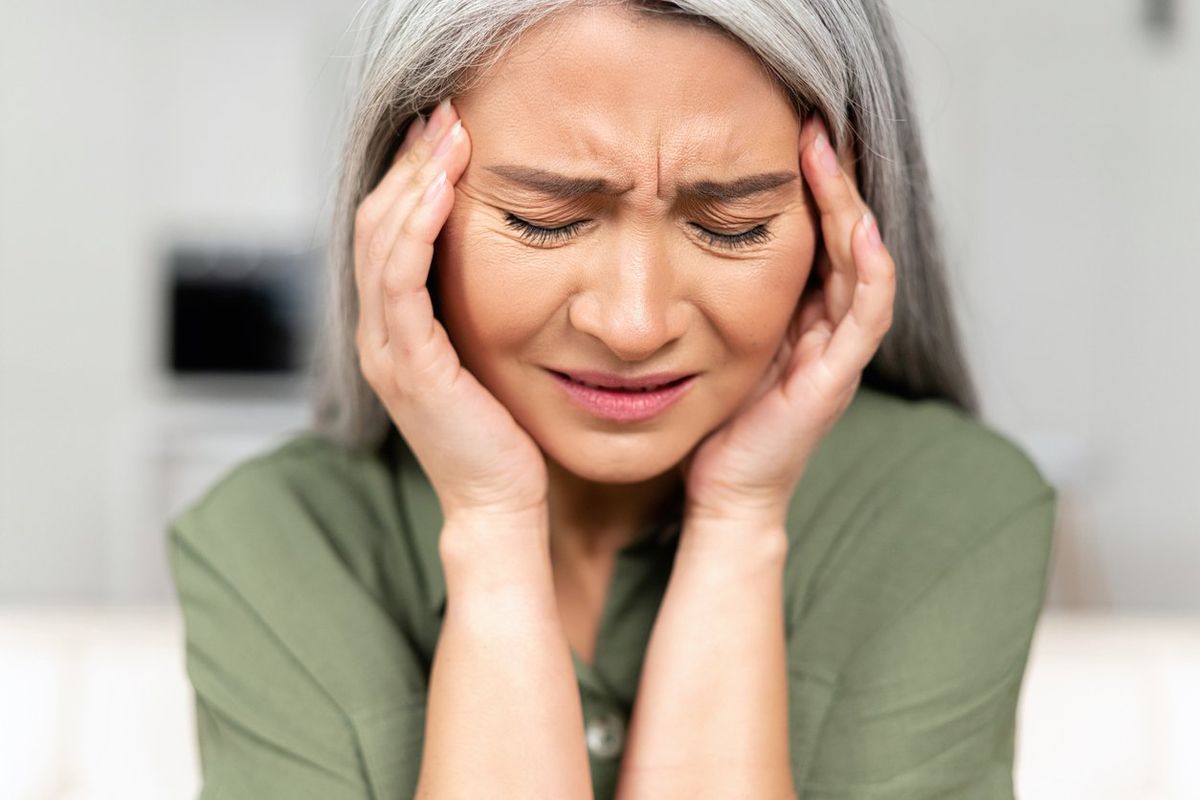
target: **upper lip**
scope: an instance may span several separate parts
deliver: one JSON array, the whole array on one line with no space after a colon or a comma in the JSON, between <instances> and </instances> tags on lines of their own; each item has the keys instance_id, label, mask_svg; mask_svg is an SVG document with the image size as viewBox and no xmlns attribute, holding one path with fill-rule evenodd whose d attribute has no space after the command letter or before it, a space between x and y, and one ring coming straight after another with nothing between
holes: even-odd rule
<instances>
[{"instance_id":1,"label":"upper lip","mask_svg":"<svg viewBox=\"0 0 1200 800\"><path fill-rule=\"evenodd\" d=\"M587 370L553 370L574 380L606 388L617 388L624 389L650 387L668 383L693 375L695 373L677 372L661 372L638 376L625 376L609 373Z\"/></svg>"}]
</instances>

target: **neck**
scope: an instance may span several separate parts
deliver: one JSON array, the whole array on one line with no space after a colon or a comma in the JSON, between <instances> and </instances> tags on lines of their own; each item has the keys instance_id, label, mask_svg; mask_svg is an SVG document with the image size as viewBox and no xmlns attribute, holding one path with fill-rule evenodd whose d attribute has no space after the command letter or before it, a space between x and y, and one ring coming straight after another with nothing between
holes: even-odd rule
<instances>
[{"instance_id":1,"label":"neck","mask_svg":"<svg viewBox=\"0 0 1200 800\"><path fill-rule=\"evenodd\" d=\"M676 467L645 481L626 484L599 483L582 478L566 469L547 456L548 482L548 506L552 555L580 558L584 557L611 556L634 540L645 527L676 511L683 489L682 477Z\"/></svg>"}]
</instances>

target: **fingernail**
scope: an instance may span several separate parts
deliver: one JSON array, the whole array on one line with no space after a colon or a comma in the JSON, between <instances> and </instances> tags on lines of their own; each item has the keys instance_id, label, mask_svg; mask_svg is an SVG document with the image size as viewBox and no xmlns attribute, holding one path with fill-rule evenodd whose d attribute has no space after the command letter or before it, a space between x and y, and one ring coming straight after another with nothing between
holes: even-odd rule
<instances>
[{"instance_id":1,"label":"fingernail","mask_svg":"<svg viewBox=\"0 0 1200 800\"><path fill-rule=\"evenodd\" d=\"M814 113L812 117L813 124L818 134L826 134L826 139L828 130L820 114Z\"/></svg>"},{"instance_id":2,"label":"fingernail","mask_svg":"<svg viewBox=\"0 0 1200 800\"><path fill-rule=\"evenodd\" d=\"M451 149L455 144L458 132L461 130L461 120L457 120L451 128L441 140L438 144L433 154L435 157L443 155Z\"/></svg>"},{"instance_id":3,"label":"fingernail","mask_svg":"<svg viewBox=\"0 0 1200 800\"><path fill-rule=\"evenodd\" d=\"M877 248L881 246L881 238L876 221L870 212L864 212L863 219L864 228L868 243L873 248Z\"/></svg>"},{"instance_id":4,"label":"fingernail","mask_svg":"<svg viewBox=\"0 0 1200 800\"><path fill-rule=\"evenodd\" d=\"M819 132L816 137L814 144L819 162L822 167L827 174L832 176L838 174L840 170L840 166L827 137L823 132Z\"/></svg>"},{"instance_id":5,"label":"fingernail","mask_svg":"<svg viewBox=\"0 0 1200 800\"><path fill-rule=\"evenodd\" d=\"M441 101L430 115L425 131L423 132L423 136L426 141L435 141L445 126L448 116L451 103L450 98L446 98Z\"/></svg>"}]
</instances>

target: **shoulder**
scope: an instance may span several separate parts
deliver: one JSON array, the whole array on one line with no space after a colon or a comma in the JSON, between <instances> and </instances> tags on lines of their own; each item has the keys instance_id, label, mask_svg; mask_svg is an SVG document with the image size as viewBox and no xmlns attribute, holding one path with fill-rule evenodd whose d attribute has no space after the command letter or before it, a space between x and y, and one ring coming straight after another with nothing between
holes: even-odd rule
<instances>
[{"instance_id":1,"label":"shoulder","mask_svg":"<svg viewBox=\"0 0 1200 800\"><path fill-rule=\"evenodd\" d=\"M312 432L301 432L235 465L171 520L169 535L249 579L262 580L285 569L345 573L383 604L388 587L385 568L402 553L396 549L403 529L395 470L379 451L355 451L330 442Z\"/></svg>"},{"instance_id":2,"label":"shoulder","mask_svg":"<svg viewBox=\"0 0 1200 800\"><path fill-rule=\"evenodd\" d=\"M1054 524L1056 493L1029 455L1010 438L943 401L912 402L869 391L857 399L813 462L812 482L796 499L793 516L795 553L789 552L789 661L797 694L816 698L819 715L796 708L794 734L803 755L804 789L842 794L851 787L880 796L1011 796L1012 727L1020 685L1034 628L1043 605Z\"/></svg>"},{"instance_id":3,"label":"shoulder","mask_svg":"<svg viewBox=\"0 0 1200 800\"><path fill-rule=\"evenodd\" d=\"M894 478L909 476L919 483L935 476L940 484L955 482L980 485L993 494L1049 488L1046 480L1030 456L1010 437L944 400L908 400L864 386L825 442L843 454L832 454L832 460L844 463L846 451L860 459L869 454L872 461L887 463Z\"/></svg>"},{"instance_id":4,"label":"shoulder","mask_svg":"<svg viewBox=\"0 0 1200 800\"><path fill-rule=\"evenodd\" d=\"M821 445L795 495L789 515L789 578L793 621L837 625L846 635L845 647L883 625L898 608L903 608L996 537L1010 537L1012 544L996 551L1004 556L991 567L999 572L1043 571L1051 548L1056 491L1027 452L1008 436L943 401L911 401L864 388Z\"/></svg>"},{"instance_id":5,"label":"shoulder","mask_svg":"<svg viewBox=\"0 0 1200 800\"><path fill-rule=\"evenodd\" d=\"M305 432L236 465L168 524L173 581L188 625L189 646L212 649L223 662L235 657L229 648L251 646L260 654L273 647L280 648L347 709L368 708L380 695L407 696L420 690L424 681L421 649L413 644L416 628L422 621L417 565L405 553L393 472L377 454L353 452ZM238 617L253 618L263 636L235 641L220 631ZM198 625L200 618L211 619L212 626Z\"/></svg>"},{"instance_id":6,"label":"shoulder","mask_svg":"<svg viewBox=\"0 0 1200 800\"><path fill-rule=\"evenodd\" d=\"M306 581L324 603L358 594L386 609L395 603L393 578L399 577L408 589L413 576L388 574L414 566L402 558L400 508L395 473L379 451L354 451L328 441L313 432L301 432L235 465L169 522L168 534L173 546L184 547L205 560L245 594L272 603L284 586L295 587Z\"/></svg>"},{"instance_id":7,"label":"shoulder","mask_svg":"<svg viewBox=\"0 0 1200 800\"><path fill-rule=\"evenodd\" d=\"M1053 495L1055 491L1031 456L1014 439L943 400L912 401L863 388L816 452L792 503L792 521L797 528L819 516L852 527L851 510L863 522L866 514L886 513L893 526L903 521L919 522L924 526L959 526L953 538L957 541L968 535L960 527L984 528L1032 500Z\"/></svg>"},{"instance_id":8,"label":"shoulder","mask_svg":"<svg viewBox=\"0 0 1200 800\"><path fill-rule=\"evenodd\" d=\"M209 547L231 546L247 547L271 529L287 529L287 519L297 515L333 521L349 516L373 513L376 517L387 513L389 480L385 466L375 454L354 452L331 443L310 432L302 432L294 435L268 450L250 457L235 465L176 516L173 522L178 534Z\"/></svg>"}]
</instances>

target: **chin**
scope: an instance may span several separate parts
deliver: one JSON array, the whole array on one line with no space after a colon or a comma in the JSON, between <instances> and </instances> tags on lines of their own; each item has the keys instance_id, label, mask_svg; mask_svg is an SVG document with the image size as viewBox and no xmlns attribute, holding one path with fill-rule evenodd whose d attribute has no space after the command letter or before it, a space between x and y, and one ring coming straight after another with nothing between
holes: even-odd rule
<instances>
[{"instance_id":1,"label":"chin","mask_svg":"<svg viewBox=\"0 0 1200 800\"><path fill-rule=\"evenodd\" d=\"M592 433L575 442L538 442L545 455L579 478L597 483L616 484L632 484L651 480L678 466L691 448L668 447L650 437L635 437L641 441L630 442L619 435Z\"/></svg>"}]
</instances>

